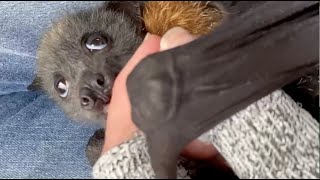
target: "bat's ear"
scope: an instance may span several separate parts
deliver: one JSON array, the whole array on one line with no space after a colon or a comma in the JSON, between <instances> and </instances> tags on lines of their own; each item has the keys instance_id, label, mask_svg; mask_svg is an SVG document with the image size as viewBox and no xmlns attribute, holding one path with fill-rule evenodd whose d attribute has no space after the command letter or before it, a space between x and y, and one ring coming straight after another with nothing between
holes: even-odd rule
<instances>
[{"instance_id":1,"label":"bat's ear","mask_svg":"<svg viewBox=\"0 0 320 180\"><path fill-rule=\"evenodd\" d=\"M104 3L104 8L111 10L120 12L124 12L127 15L134 18L134 19L138 17L140 18L142 14L143 6L144 2L142 1L110 1Z\"/></svg>"},{"instance_id":2,"label":"bat's ear","mask_svg":"<svg viewBox=\"0 0 320 180\"><path fill-rule=\"evenodd\" d=\"M144 1L109 1L104 3L103 7L106 9L118 12L122 12L126 15L131 18L136 25L138 25L138 26L141 31L144 26L142 15L144 5Z\"/></svg>"},{"instance_id":3,"label":"bat's ear","mask_svg":"<svg viewBox=\"0 0 320 180\"><path fill-rule=\"evenodd\" d=\"M41 79L37 74L33 80L33 81L29 86L28 84L27 90L32 91L38 91L42 90L42 85L41 87L42 81Z\"/></svg>"}]
</instances>

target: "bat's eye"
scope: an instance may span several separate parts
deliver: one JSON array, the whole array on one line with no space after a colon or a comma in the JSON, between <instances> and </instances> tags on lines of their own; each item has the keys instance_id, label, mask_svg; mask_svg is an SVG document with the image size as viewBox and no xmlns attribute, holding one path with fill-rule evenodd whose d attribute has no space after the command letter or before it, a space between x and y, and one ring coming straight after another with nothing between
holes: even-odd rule
<instances>
[{"instance_id":1,"label":"bat's eye","mask_svg":"<svg viewBox=\"0 0 320 180\"><path fill-rule=\"evenodd\" d=\"M57 92L58 92L59 96L63 98L67 97L69 88L69 83L63 76L59 75L55 75L54 78L54 87Z\"/></svg>"},{"instance_id":2,"label":"bat's eye","mask_svg":"<svg viewBox=\"0 0 320 180\"><path fill-rule=\"evenodd\" d=\"M90 50L91 51L98 51L103 49L107 47L108 43L108 39L104 36L99 33L94 33L89 36L85 42L85 44L86 48Z\"/></svg>"}]
</instances>

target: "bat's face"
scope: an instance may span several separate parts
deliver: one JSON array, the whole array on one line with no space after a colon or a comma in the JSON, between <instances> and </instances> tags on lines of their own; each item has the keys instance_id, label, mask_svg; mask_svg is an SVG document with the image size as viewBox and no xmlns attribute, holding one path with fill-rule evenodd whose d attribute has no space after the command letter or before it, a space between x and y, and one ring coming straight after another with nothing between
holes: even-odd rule
<instances>
[{"instance_id":1,"label":"bat's face","mask_svg":"<svg viewBox=\"0 0 320 180\"><path fill-rule=\"evenodd\" d=\"M133 17L139 10L132 6L129 2L123 3L119 2L112 5L93 10L70 15L54 24L50 30L45 34L40 45L38 53L38 77L41 82L41 88L45 90L50 97L60 106L69 117L75 120L85 120L103 122L105 115L104 109L109 103L114 81L118 74L135 51L142 41L144 34L141 30L140 22Z\"/></svg>"}]
</instances>

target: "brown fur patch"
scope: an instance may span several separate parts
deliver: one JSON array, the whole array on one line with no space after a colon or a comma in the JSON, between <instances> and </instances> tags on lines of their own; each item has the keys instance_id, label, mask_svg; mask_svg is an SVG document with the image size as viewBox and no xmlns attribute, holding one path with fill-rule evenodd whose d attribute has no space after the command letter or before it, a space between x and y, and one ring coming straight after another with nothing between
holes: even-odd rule
<instances>
[{"instance_id":1,"label":"brown fur patch","mask_svg":"<svg viewBox=\"0 0 320 180\"><path fill-rule=\"evenodd\" d=\"M162 36L170 29L178 26L184 28L194 35L203 35L213 30L219 23L222 19L222 13L217 8L209 6L205 3L200 1L150 1L145 3L145 6L143 12L143 17L147 32L161 36Z\"/></svg>"}]
</instances>

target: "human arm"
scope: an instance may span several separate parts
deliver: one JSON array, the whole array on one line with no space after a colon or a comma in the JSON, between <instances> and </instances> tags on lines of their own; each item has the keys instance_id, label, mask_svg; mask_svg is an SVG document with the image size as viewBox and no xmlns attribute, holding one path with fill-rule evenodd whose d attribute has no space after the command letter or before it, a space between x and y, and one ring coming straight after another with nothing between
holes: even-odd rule
<instances>
[{"instance_id":1,"label":"human arm","mask_svg":"<svg viewBox=\"0 0 320 180\"><path fill-rule=\"evenodd\" d=\"M278 90L256 102L218 125L201 136L199 140L212 144L226 160L235 173L240 178L259 178L319 178L319 124L311 115L296 103L286 94L282 91ZM152 169L147 149L146 139L143 133L139 132L131 139L113 148L101 157L95 165L93 174L95 178L154 178L154 173ZM187 177L182 166L178 168L178 178L182 178Z\"/></svg>"},{"instance_id":2,"label":"human arm","mask_svg":"<svg viewBox=\"0 0 320 180\"><path fill-rule=\"evenodd\" d=\"M230 118L225 120L214 128L205 133L198 139L213 145L227 161L239 178L274 178L319 177L319 163L313 159L319 159L319 154L317 150L319 148L318 129L318 124L303 108L298 106L291 98L282 91L278 90L256 102L251 105ZM106 153L102 155L94 167L93 174L95 178L154 178L154 173L152 169L149 156L145 137L143 133L139 132L132 139L132 134L136 133L136 127L128 125L133 130L128 137L124 137L125 141L118 141L114 144L106 148ZM306 169L294 165L300 163L302 158L311 163L306 165ZM178 178L188 177L185 173L185 169L180 166L178 172ZM303 153L308 149L310 149L308 153ZM301 148L293 149L300 146ZM108 134L110 136L115 133ZM290 143L287 139L291 139Z\"/></svg>"}]
</instances>

